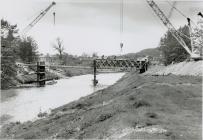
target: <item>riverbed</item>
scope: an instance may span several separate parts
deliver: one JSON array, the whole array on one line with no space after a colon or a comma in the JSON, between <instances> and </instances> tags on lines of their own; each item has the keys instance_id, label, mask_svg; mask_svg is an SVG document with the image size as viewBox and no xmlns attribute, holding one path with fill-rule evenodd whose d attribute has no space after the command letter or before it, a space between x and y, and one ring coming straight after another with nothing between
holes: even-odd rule
<instances>
[{"instance_id":1,"label":"riverbed","mask_svg":"<svg viewBox=\"0 0 203 140\"><path fill-rule=\"evenodd\" d=\"M47 85L44 87L37 87L20 89L16 89L2 90L1 93L4 94L8 94L12 95L12 96L3 101L1 101L1 119L3 115L4 117L4 123L6 123L14 121L18 121L22 122L30 120L34 120L37 119L37 115L40 112L50 111L50 110L68 103L75 100L79 99L79 98L90 94L98 90L108 87L108 86L113 84L125 74L126 73L108 73L104 74L98 74L97 77L99 83L95 88L92 81L93 77L91 74L79 76L75 76L70 78L62 79L58 80L56 84L52 85Z\"/></svg>"}]
</instances>

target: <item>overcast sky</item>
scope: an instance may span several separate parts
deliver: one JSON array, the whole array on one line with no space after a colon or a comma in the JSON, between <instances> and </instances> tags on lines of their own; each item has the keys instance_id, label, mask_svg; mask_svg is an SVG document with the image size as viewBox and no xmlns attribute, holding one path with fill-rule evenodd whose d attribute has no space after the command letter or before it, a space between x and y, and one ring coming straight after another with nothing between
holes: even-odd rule
<instances>
[{"instance_id":1,"label":"overcast sky","mask_svg":"<svg viewBox=\"0 0 203 140\"><path fill-rule=\"evenodd\" d=\"M56 4L27 34L32 36L37 42L39 51L44 54L48 53L52 54L56 51L51 47L57 37L60 37L63 41L66 52L76 55L80 55L84 52L90 54L96 52L100 55L107 55L120 54L120 1L122 0L55 0ZM148 5L145 0L124 0L124 24L123 39L124 45L122 53L134 53L146 48L153 48L158 46L160 38L166 32L166 28ZM49 0L0 0L0 16L13 24L17 24L21 31L27 25L44 9L53 1ZM197 19L197 14L199 11L203 11L203 1L199 0L194 1L177 1L176 7L193 20ZM187 24L186 19L174 10L170 19L176 28ZM167 1L155 1L167 16L171 8ZM56 25L53 24L53 12L56 12Z\"/></svg>"}]
</instances>

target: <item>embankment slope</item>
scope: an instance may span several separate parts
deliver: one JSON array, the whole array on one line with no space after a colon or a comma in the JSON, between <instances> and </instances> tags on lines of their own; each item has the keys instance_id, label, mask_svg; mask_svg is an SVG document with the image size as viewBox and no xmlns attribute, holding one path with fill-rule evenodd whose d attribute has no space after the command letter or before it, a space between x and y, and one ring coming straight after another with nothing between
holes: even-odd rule
<instances>
[{"instance_id":1,"label":"embankment slope","mask_svg":"<svg viewBox=\"0 0 203 140\"><path fill-rule=\"evenodd\" d=\"M144 74L151 75L167 75L171 74L178 75L189 75L198 76L202 76L203 65L203 61L190 61L188 62L184 61L184 62L173 64L170 65L166 67L162 66L157 66L153 67L148 71Z\"/></svg>"},{"instance_id":2,"label":"embankment slope","mask_svg":"<svg viewBox=\"0 0 203 140\"><path fill-rule=\"evenodd\" d=\"M202 120L202 77L198 76L176 76L171 74L167 76L138 75L135 71L127 74L115 84L103 90L98 91L90 95L68 104L53 110L51 114L45 118L32 122L27 122L22 124L16 123L12 123L3 127L1 133L1 137L6 138L28 138L32 139L41 138L54 138L67 139L72 138L77 139L92 138L113 139L111 138L120 139L188 139L201 139L202 126L201 128Z\"/></svg>"}]
</instances>

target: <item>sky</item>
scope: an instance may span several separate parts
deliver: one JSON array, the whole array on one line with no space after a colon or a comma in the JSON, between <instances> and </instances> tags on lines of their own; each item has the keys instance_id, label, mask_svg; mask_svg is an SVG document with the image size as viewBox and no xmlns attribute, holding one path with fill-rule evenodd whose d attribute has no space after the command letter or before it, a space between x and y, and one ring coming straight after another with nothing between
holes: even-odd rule
<instances>
[{"instance_id":1,"label":"sky","mask_svg":"<svg viewBox=\"0 0 203 140\"><path fill-rule=\"evenodd\" d=\"M167 30L166 28L148 5L145 0L123 0L123 32L121 36L120 31L120 4L121 0L55 0L56 5L50 9L47 13L26 35L31 36L35 39L38 45L38 49L40 53L47 54L53 54L57 51L53 49L53 45L57 37L62 39L66 54L81 55L84 53L91 54L96 52L99 55L115 55L129 53L135 53L143 49L157 47L161 38ZM17 24L20 32L44 9L50 5L52 1L50 0L0 0L0 17L6 19L12 24ZM203 10L203 1L199 0L193 1L177 1L176 6L182 13L196 22L198 12ZM174 10L170 19L173 25L177 28L186 24L187 24L187 20L176 11ZM155 1L167 16L171 8L168 2L172 2L171 0L165 1L155 0ZM53 20L53 12L56 12L56 21L55 26ZM123 51L120 50L120 41L124 42Z\"/></svg>"}]
</instances>

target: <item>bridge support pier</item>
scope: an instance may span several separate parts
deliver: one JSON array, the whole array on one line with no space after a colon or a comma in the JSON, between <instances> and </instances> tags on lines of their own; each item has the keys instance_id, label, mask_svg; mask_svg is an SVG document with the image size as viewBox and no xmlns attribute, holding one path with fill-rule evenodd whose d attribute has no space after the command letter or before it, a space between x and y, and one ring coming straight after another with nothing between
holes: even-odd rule
<instances>
[{"instance_id":1,"label":"bridge support pier","mask_svg":"<svg viewBox=\"0 0 203 140\"><path fill-rule=\"evenodd\" d=\"M45 86L45 62L37 62L37 82L38 86Z\"/></svg>"},{"instance_id":2,"label":"bridge support pier","mask_svg":"<svg viewBox=\"0 0 203 140\"><path fill-rule=\"evenodd\" d=\"M93 66L94 70L93 71L94 75L93 84L95 87L97 85L98 81L96 78L96 60L93 61Z\"/></svg>"}]
</instances>

